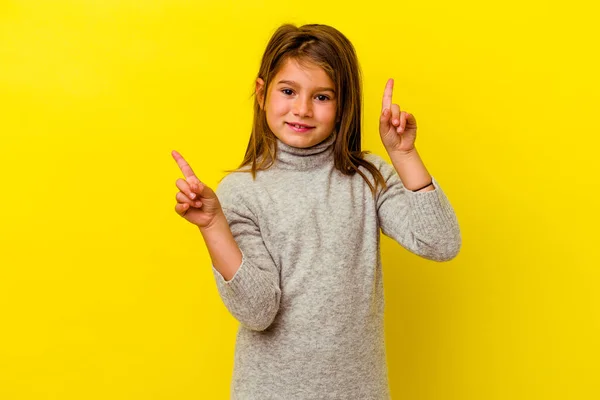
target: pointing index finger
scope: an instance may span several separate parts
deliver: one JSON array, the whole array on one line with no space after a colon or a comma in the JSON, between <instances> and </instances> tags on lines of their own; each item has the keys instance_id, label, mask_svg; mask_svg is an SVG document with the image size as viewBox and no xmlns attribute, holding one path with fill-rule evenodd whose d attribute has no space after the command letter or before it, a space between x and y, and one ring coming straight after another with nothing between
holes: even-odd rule
<instances>
[{"instance_id":1,"label":"pointing index finger","mask_svg":"<svg viewBox=\"0 0 600 400\"><path fill-rule=\"evenodd\" d=\"M199 181L194 172L190 166L187 162L177 151L173 150L172 153L173 158L175 159L180 169L184 175L186 179L193 178L194 178Z\"/></svg>"},{"instance_id":2,"label":"pointing index finger","mask_svg":"<svg viewBox=\"0 0 600 400\"><path fill-rule=\"evenodd\" d=\"M394 80L392 79L388 79L384 92L383 96L382 107L382 111L386 109L391 109L392 101L393 90Z\"/></svg>"}]
</instances>

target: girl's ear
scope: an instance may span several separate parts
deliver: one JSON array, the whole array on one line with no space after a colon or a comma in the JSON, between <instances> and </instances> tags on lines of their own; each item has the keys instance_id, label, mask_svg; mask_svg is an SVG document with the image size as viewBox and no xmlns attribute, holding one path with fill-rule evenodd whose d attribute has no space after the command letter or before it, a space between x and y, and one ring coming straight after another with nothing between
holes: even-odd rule
<instances>
[{"instance_id":1,"label":"girl's ear","mask_svg":"<svg viewBox=\"0 0 600 400\"><path fill-rule=\"evenodd\" d=\"M255 91L258 101L261 110L264 109L263 102L264 104L264 83L263 79L259 78L257 78Z\"/></svg>"}]
</instances>

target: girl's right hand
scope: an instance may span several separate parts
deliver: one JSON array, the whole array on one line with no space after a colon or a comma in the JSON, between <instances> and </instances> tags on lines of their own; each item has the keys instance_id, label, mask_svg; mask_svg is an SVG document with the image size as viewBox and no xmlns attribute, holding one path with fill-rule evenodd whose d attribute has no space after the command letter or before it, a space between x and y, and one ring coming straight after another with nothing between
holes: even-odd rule
<instances>
[{"instance_id":1,"label":"girl's right hand","mask_svg":"<svg viewBox=\"0 0 600 400\"><path fill-rule=\"evenodd\" d=\"M215 193L212 189L205 185L198 179L189 165L181 155L176 151L172 151L172 155L185 176L185 180L180 178L176 181L176 185L180 191L176 195L177 203L174 210L185 219L201 228L205 228L211 226L218 216L223 214L220 203Z\"/></svg>"}]
</instances>

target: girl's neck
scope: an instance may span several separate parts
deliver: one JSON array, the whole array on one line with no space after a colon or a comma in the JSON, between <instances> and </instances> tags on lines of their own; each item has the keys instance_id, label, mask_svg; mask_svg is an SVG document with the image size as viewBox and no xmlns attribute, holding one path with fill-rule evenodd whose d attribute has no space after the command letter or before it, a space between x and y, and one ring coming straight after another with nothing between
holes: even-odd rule
<instances>
[{"instance_id":1,"label":"girl's neck","mask_svg":"<svg viewBox=\"0 0 600 400\"><path fill-rule=\"evenodd\" d=\"M316 145L308 148L301 148L290 146L277 139L277 160L275 165L280 168L301 170L314 168L329 163L333 162L333 150L336 136L335 132L323 141Z\"/></svg>"}]
</instances>

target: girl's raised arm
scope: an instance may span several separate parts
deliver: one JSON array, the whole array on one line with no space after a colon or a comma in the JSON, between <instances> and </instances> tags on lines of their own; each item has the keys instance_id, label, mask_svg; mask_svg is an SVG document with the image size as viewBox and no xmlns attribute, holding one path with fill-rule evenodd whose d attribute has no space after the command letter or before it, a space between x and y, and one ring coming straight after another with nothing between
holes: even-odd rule
<instances>
[{"instance_id":1,"label":"girl's raised arm","mask_svg":"<svg viewBox=\"0 0 600 400\"><path fill-rule=\"evenodd\" d=\"M177 203L175 207L176 212L191 223L199 227L212 261L213 265L226 280L232 279L242 263L242 254L234 238L215 192L199 180L185 159L177 152L173 150L172 155L185 177L185 180L180 178L175 182L180 191L176 195Z\"/></svg>"}]
</instances>

